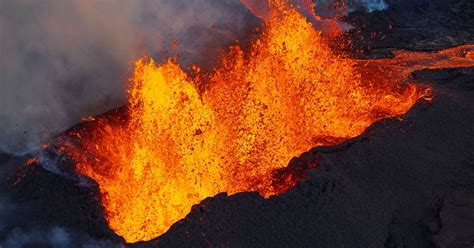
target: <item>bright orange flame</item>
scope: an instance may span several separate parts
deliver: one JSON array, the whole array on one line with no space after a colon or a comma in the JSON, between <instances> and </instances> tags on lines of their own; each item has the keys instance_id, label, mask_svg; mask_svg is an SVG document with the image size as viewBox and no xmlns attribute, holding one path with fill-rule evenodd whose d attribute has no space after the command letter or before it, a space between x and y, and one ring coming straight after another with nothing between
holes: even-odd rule
<instances>
[{"instance_id":1,"label":"bright orange flame","mask_svg":"<svg viewBox=\"0 0 474 248\"><path fill-rule=\"evenodd\" d=\"M435 67L443 53L407 55L396 60L362 61L344 59L334 55L319 32L298 12L279 1L271 0L269 17L265 22L265 31L248 52L234 45L223 58L220 65L212 73L205 75L199 72L197 78L190 78L171 60L160 66L151 59L144 58L136 62L129 92L129 105L126 114L114 114L97 118L72 135L79 142L65 144L66 152L76 161L78 173L91 177L99 184L109 226L129 242L149 240L166 232L171 225L184 217L195 204L220 192L234 193L248 191L258 191L266 197L283 192L296 183L290 180L286 188L275 185L271 173L286 166L290 159L315 146L333 145L361 134L367 127L378 120L407 112L419 98L425 96L426 91L411 84L400 85L411 69L418 69L417 62L421 61L427 65ZM197 89L204 81L207 88L201 93ZM442 66L449 66L449 55Z\"/></svg>"}]
</instances>

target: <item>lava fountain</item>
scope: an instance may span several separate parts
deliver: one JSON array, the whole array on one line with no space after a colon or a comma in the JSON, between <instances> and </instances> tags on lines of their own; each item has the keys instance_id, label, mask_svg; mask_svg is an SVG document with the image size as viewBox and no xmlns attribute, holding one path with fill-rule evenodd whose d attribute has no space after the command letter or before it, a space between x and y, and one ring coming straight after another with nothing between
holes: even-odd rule
<instances>
[{"instance_id":1,"label":"lava fountain","mask_svg":"<svg viewBox=\"0 0 474 248\"><path fill-rule=\"evenodd\" d=\"M430 68L474 65L471 58L452 51L435 53L401 53L395 59L377 60L352 60L336 56L329 47L327 42L305 17L283 0L270 0L268 16L264 22L264 30L248 51L234 45L222 56L220 64L210 73L204 73L196 69L193 77L189 76L172 60L160 65L149 58L143 58L135 62L135 70L131 78L126 109L91 120L81 128L70 131L62 146L68 156L76 162L77 172L96 181L100 187L101 199L110 228L129 242L150 240L166 232L172 224L185 217L194 205L221 192L234 193L256 190L266 197L281 193L296 184L296 179L289 178L284 187L274 184L273 172L287 166L290 159L316 146L334 145L359 135L371 124L382 119L406 113L419 99L429 94L429 88L415 85L404 81L411 71L426 67Z\"/></svg>"}]
</instances>

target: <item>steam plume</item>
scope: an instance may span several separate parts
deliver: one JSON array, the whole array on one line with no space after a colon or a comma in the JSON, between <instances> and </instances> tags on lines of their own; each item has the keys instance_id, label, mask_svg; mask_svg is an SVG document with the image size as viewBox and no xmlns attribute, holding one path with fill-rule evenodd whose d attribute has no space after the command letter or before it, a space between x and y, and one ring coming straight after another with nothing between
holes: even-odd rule
<instances>
[{"instance_id":1,"label":"steam plume","mask_svg":"<svg viewBox=\"0 0 474 248\"><path fill-rule=\"evenodd\" d=\"M124 93L131 61L145 53L155 56L175 53L180 57L179 62L184 66L194 63L202 65L218 56L220 50L237 39L244 39L249 30L258 24L258 19L238 0L139 0L135 1L119 0L114 1L48 0L39 1L23 0L0 1L0 62L0 151L17 154L27 152L35 148L48 137L67 128L80 121L81 116L96 115L125 103ZM354 6L365 6L369 11L385 7L383 0L354 0ZM334 0L317 0L316 9L321 12L331 11ZM179 48L172 52L170 48L175 39Z\"/></svg>"},{"instance_id":2,"label":"steam plume","mask_svg":"<svg viewBox=\"0 0 474 248\"><path fill-rule=\"evenodd\" d=\"M19 0L17 1L0 1L0 55L0 146L0 150L10 153L22 153L34 148L50 135L63 130L78 122L82 116L95 115L124 104L124 93L130 61L144 53L156 55L168 50L173 40L177 40L178 48L176 53L187 60L181 60L182 64L199 63L197 59L217 54L226 44L239 38L246 33L247 26L256 20L238 0L188 0L86 1L74 0L70 1L50 0L41 1Z\"/></svg>"}]
</instances>

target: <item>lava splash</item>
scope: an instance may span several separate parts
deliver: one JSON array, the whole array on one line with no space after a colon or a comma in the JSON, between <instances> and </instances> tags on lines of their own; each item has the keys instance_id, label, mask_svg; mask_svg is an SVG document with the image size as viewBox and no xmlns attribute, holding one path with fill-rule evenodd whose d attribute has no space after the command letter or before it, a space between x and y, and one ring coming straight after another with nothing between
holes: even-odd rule
<instances>
[{"instance_id":1,"label":"lava splash","mask_svg":"<svg viewBox=\"0 0 474 248\"><path fill-rule=\"evenodd\" d=\"M361 61L343 58L334 54L327 42L305 17L283 0L270 0L268 16L264 22L264 31L248 50L233 45L222 57L220 64L210 73L204 73L196 69L192 78L172 60L160 65L149 58L143 58L135 62L135 70L131 78L126 110L92 120L82 129L71 131L63 146L67 155L75 161L78 173L93 179L100 185L101 199L110 228L129 242L150 240L166 232L172 224L185 217L192 206L221 192L234 193L256 190L266 197L281 193L297 183L295 178L289 178L284 187L275 184L274 171L286 167L290 159L316 146L334 145L359 135L371 124L382 119L406 113L417 100L430 94L428 88L414 85L403 80L420 62L432 66L450 66L453 55L435 59L436 54L403 54L394 59ZM473 65L471 58L456 55L457 66Z\"/></svg>"}]
</instances>

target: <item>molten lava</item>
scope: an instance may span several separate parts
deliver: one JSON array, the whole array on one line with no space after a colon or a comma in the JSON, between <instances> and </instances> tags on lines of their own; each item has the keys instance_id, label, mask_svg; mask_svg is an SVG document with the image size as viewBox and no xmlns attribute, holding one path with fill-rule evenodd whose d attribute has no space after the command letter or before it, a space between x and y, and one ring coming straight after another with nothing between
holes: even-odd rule
<instances>
[{"instance_id":1,"label":"molten lava","mask_svg":"<svg viewBox=\"0 0 474 248\"><path fill-rule=\"evenodd\" d=\"M296 183L294 179L285 187L275 187L272 171L286 167L289 160L315 146L334 145L359 135L371 124L381 119L406 113L419 98L426 96L427 90L409 83L402 84L409 72L422 67L444 67L452 65L453 58L441 52L433 54L417 53L402 53L395 59L361 61L346 59L334 55L325 40L300 13L280 0L270 0L268 17L264 23L264 31L247 52L236 46L230 47L229 52L222 57L220 65L211 73L206 74L197 71L197 77L189 77L172 59L164 64L157 64L152 59L144 58L136 62L128 95L129 104L125 111L89 120L86 128L73 132L74 141L64 144L65 151L76 163L78 172L93 179L99 184L106 216L110 227L128 242L150 240L166 232L172 224L185 217L191 207L206 198L225 191L231 194L248 191L257 191L266 197L283 192ZM456 66L466 66L469 57L458 56ZM207 86L201 92L197 89L202 85Z\"/></svg>"}]
</instances>

